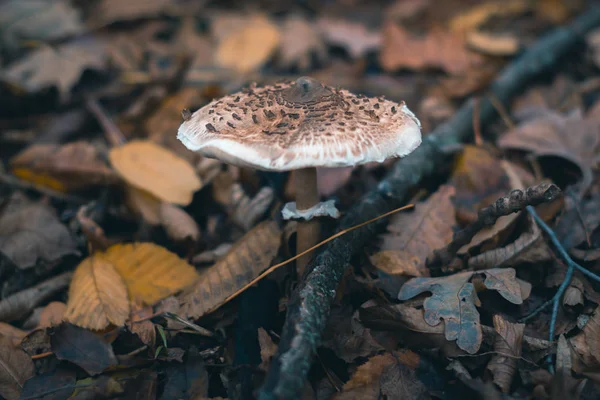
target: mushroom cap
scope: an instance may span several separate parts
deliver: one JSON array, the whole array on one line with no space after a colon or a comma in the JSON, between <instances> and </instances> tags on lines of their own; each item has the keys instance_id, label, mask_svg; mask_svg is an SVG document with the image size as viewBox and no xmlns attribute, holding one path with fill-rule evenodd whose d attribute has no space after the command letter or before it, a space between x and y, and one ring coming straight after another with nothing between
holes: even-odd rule
<instances>
[{"instance_id":1,"label":"mushroom cap","mask_svg":"<svg viewBox=\"0 0 600 400\"><path fill-rule=\"evenodd\" d=\"M191 115L187 114L178 131L178 139L189 149L233 165L273 171L285 171L311 167L332 167L353 166L370 162L381 162L390 157L402 157L413 151L421 142L420 122L403 102L399 104L382 98L372 98L353 94L348 91L329 87L312 78L302 77L293 82L261 87L255 86L211 102Z\"/></svg>"}]
</instances>

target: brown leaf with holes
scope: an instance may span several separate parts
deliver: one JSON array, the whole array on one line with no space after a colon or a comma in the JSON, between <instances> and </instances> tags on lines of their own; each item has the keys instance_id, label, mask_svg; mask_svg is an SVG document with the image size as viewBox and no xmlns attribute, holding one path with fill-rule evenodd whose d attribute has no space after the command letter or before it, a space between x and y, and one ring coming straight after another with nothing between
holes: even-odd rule
<instances>
[{"instance_id":1,"label":"brown leaf with holes","mask_svg":"<svg viewBox=\"0 0 600 400\"><path fill-rule=\"evenodd\" d=\"M244 235L231 249L227 254L215 264L200 272L200 277L193 286L180 295L180 300L182 305L181 314L191 318L198 318L218 308L231 296L236 293L243 287L269 266L279 250L281 239L281 230L277 222L268 220L261 223Z\"/></svg>"},{"instance_id":2,"label":"brown leaf with holes","mask_svg":"<svg viewBox=\"0 0 600 400\"><path fill-rule=\"evenodd\" d=\"M416 276L429 276L429 272L425 265L427 257L433 254L434 250L444 247L452 238L452 228L456 223L454 215L454 208L451 200L455 193L454 187L443 185L439 190L430 196L427 200L416 205L414 211L397 214L393 216L387 228L388 233L382 235L383 242L381 247L381 251L386 251L385 255L375 256L375 265L388 273L401 274L412 274Z\"/></svg>"},{"instance_id":3,"label":"brown leaf with holes","mask_svg":"<svg viewBox=\"0 0 600 400\"><path fill-rule=\"evenodd\" d=\"M202 184L193 167L186 161L167 149L149 141L137 140L115 148L110 151L109 156L112 165L119 174L128 184L139 189L144 190L164 201L187 206L192 200L193 193L201 188Z\"/></svg>"},{"instance_id":4,"label":"brown leaf with holes","mask_svg":"<svg viewBox=\"0 0 600 400\"><path fill-rule=\"evenodd\" d=\"M271 22L265 15L258 14L248 18L246 22L229 32L219 43L215 55L215 61L219 66L233 69L241 73L247 73L259 68L269 60L279 45L281 39L278 27Z\"/></svg>"},{"instance_id":5,"label":"brown leaf with holes","mask_svg":"<svg viewBox=\"0 0 600 400\"><path fill-rule=\"evenodd\" d=\"M386 22L383 33L383 45L380 55L380 61L385 71L395 71L403 68L419 70L427 68L439 68L453 75L463 74L473 67L479 66L483 60L479 54L469 51L466 47L465 37L461 34L433 29L423 37L417 37L410 33L404 28L394 22Z\"/></svg>"},{"instance_id":6,"label":"brown leaf with holes","mask_svg":"<svg viewBox=\"0 0 600 400\"><path fill-rule=\"evenodd\" d=\"M33 362L28 354L21 349L1 344L0 345L0 397L10 400L15 400L19 399L25 382L34 375L35 370Z\"/></svg>"},{"instance_id":7,"label":"brown leaf with holes","mask_svg":"<svg viewBox=\"0 0 600 400\"><path fill-rule=\"evenodd\" d=\"M56 261L65 256L79 254L76 244L69 231L59 220L54 209L43 203L34 203L19 193L14 193L0 212L0 252L21 269L27 269L35 266L38 261L50 263Z\"/></svg>"},{"instance_id":8,"label":"brown leaf with holes","mask_svg":"<svg viewBox=\"0 0 600 400\"><path fill-rule=\"evenodd\" d=\"M407 300L425 292L429 292L433 294L425 300L423 306L425 311L424 318L429 325L436 326L443 320L445 324L445 331L446 339L450 341L456 340L459 347L470 354L475 354L481 345L482 335L479 313L475 307L480 303L476 293L475 285L470 282L471 278L479 274L485 275L486 278L482 285L489 289L496 290L504 298L514 304L522 304L523 300L521 285L513 268L493 269L474 272L464 272L445 277L433 278L413 278L403 285L398 295L399 300Z\"/></svg>"},{"instance_id":9,"label":"brown leaf with holes","mask_svg":"<svg viewBox=\"0 0 600 400\"><path fill-rule=\"evenodd\" d=\"M547 156L553 156L562 158L576 165L582 173L584 182L588 185L592 180L592 169L600 159L598 155L600 151L600 118L586 117L579 112L574 112L570 115L561 114L547 109L544 114L536 116L529 120L522 123L499 138L497 145L503 149L521 150L533 153L536 157Z\"/></svg>"},{"instance_id":10,"label":"brown leaf with holes","mask_svg":"<svg viewBox=\"0 0 600 400\"><path fill-rule=\"evenodd\" d=\"M170 238L175 241L182 241L189 239L195 242L200 238L200 230L197 223L189 214L179 207L169 203L163 202L160 207L160 216L162 224Z\"/></svg>"},{"instance_id":11,"label":"brown leaf with holes","mask_svg":"<svg viewBox=\"0 0 600 400\"><path fill-rule=\"evenodd\" d=\"M494 383L499 386L504 393L508 393L510 389L512 381L517 370L517 364L518 360L521 355L523 335L524 335L525 324L518 324L507 321L500 315L495 315L493 318L494 327L497 333L496 339L494 345L494 350L495 354L487 365L487 369L492 373Z\"/></svg>"},{"instance_id":12,"label":"brown leaf with holes","mask_svg":"<svg viewBox=\"0 0 600 400\"><path fill-rule=\"evenodd\" d=\"M32 145L14 157L11 161L12 173L22 179L60 191L69 191L83 189L96 185L104 185L113 183L118 181L118 177L113 170L109 168L96 147L88 142L76 141L65 145L47 144Z\"/></svg>"},{"instance_id":13,"label":"brown leaf with holes","mask_svg":"<svg viewBox=\"0 0 600 400\"><path fill-rule=\"evenodd\" d=\"M111 263L97 254L86 258L76 269L70 287L67 308L64 314L64 320L81 327L96 330L102 330L111 324L122 327L129 316L130 309L126 286L124 281Z\"/></svg>"}]
</instances>

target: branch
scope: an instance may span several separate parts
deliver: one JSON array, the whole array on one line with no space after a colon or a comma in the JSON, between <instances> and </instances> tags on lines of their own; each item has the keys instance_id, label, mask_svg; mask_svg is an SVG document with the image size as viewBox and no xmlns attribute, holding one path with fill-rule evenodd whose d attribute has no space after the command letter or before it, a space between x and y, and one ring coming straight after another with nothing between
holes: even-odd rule
<instances>
[{"instance_id":1,"label":"branch","mask_svg":"<svg viewBox=\"0 0 600 400\"><path fill-rule=\"evenodd\" d=\"M528 188L524 191L518 189L511 191L509 195L499 198L494 204L479 210L477 220L463 229L454 233L452 241L445 248L435 251L432 258L428 263L429 268L436 268L450 263L460 248L466 244L470 243L475 234L485 227L494 225L500 217L509 215L513 213L521 211L528 206L534 206L544 202L549 202L557 198L560 193L560 189L556 185L547 183L544 183Z\"/></svg>"},{"instance_id":2,"label":"branch","mask_svg":"<svg viewBox=\"0 0 600 400\"><path fill-rule=\"evenodd\" d=\"M267 378L260 394L260 400L299 398L313 357L321 339L321 334L325 327L338 284L353 255L374 237L381 224L371 224L335 239L322 249L310 263L303 278L290 299L277 355L271 364ZM446 159L442 148L467 141L472 135L473 101L471 100L461 107L454 117L425 138L421 146L408 156L397 163L376 189L366 194L340 221L338 229L344 229L375 217L400 205L405 199L409 190L426 177L432 175L443 165L442 161ZM600 7L590 9L568 27L558 28L540 39L520 57L508 66L490 88L491 93L505 106L528 82L542 73L550 71L560 59L582 40L582 35L600 24ZM487 97L479 102L481 121L491 121L496 114L494 108Z\"/></svg>"}]
</instances>

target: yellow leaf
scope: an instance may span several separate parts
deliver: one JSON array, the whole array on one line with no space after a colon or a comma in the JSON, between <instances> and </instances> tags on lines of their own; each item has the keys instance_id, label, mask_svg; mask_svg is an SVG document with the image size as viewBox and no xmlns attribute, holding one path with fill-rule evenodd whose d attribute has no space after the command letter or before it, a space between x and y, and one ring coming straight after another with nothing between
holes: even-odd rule
<instances>
[{"instance_id":1,"label":"yellow leaf","mask_svg":"<svg viewBox=\"0 0 600 400\"><path fill-rule=\"evenodd\" d=\"M186 161L167 149L149 141L132 141L120 147L113 148L110 152L109 157L112 165L122 178L131 185L148 192L164 201L182 205L190 204L194 192L200 189L202 185L192 166Z\"/></svg>"},{"instance_id":2,"label":"yellow leaf","mask_svg":"<svg viewBox=\"0 0 600 400\"><path fill-rule=\"evenodd\" d=\"M215 264L201 273L198 281L181 295L182 311L186 316L197 318L216 309L226 302L229 298L268 267L279 250L281 238L281 230L276 221L264 221L244 235L230 250L226 255Z\"/></svg>"},{"instance_id":3,"label":"yellow leaf","mask_svg":"<svg viewBox=\"0 0 600 400\"><path fill-rule=\"evenodd\" d=\"M124 325L129 314L129 301L125 284L111 263L103 259L101 253L97 253L81 262L74 273L69 290L69 298L64 316L65 320L81 327L96 330L104 329L111 323L117 326Z\"/></svg>"},{"instance_id":4,"label":"yellow leaf","mask_svg":"<svg viewBox=\"0 0 600 400\"><path fill-rule=\"evenodd\" d=\"M220 43L216 51L216 61L219 66L235 69L240 72L248 72L260 67L269 59L280 43L280 33L276 26L265 17L266 16L258 15L253 17L245 24L241 27L230 32Z\"/></svg>"},{"instance_id":5,"label":"yellow leaf","mask_svg":"<svg viewBox=\"0 0 600 400\"><path fill-rule=\"evenodd\" d=\"M132 244L119 244L112 246L103 254L102 258L112 264L119 273L125 282L129 293L130 299L135 302L151 305L168 296L195 282L199 277L194 268L175 254L157 245L150 243L134 243Z\"/></svg>"},{"instance_id":6,"label":"yellow leaf","mask_svg":"<svg viewBox=\"0 0 600 400\"><path fill-rule=\"evenodd\" d=\"M148 223L152 225L158 225L161 223L160 208L162 202L155 196L146 191L130 186L126 186L125 191L125 202L131 211L139 215Z\"/></svg>"},{"instance_id":7,"label":"yellow leaf","mask_svg":"<svg viewBox=\"0 0 600 400\"><path fill-rule=\"evenodd\" d=\"M517 15L525 12L529 10L530 6L529 2L522 0L510 0L506 1L492 1L483 3L470 8L466 11L455 16L450 20L449 25L450 29L455 32L467 32L478 28L490 18L494 16Z\"/></svg>"}]
</instances>

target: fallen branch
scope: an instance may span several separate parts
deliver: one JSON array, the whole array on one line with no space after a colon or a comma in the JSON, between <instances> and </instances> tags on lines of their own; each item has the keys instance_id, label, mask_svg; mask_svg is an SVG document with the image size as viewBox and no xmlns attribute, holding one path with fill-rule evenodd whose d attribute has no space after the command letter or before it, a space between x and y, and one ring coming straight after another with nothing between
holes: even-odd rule
<instances>
[{"instance_id":1,"label":"fallen branch","mask_svg":"<svg viewBox=\"0 0 600 400\"><path fill-rule=\"evenodd\" d=\"M303 278L290 299L277 355L271 364L267 378L259 397L262 400L299 398L313 357L321 339L338 284L353 255L375 236L381 224L372 224L335 239L316 255L309 265ZM397 207L405 200L409 190L426 177L432 175L442 166L446 158L443 148L467 141L472 135L473 100L464 105L450 121L439 127L425 138L421 146L411 154L396 164L376 189L366 194L340 221L338 229L343 229L377 216ZM534 78L549 70L582 39L582 35L600 24L600 7L588 11L567 27L559 28L540 39L520 57L507 67L490 88L491 94L504 106ZM487 96L479 104L480 121L490 121L495 115L495 110Z\"/></svg>"},{"instance_id":2,"label":"fallen branch","mask_svg":"<svg viewBox=\"0 0 600 400\"><path fill-rule=\"evenodd\" d=\"M556 185L547 183L544 183L527 188L525 191L519 190L513 190L509 195L499 198L494 204L479 210L477 220L463 229L454 233L452 240L445 248L435 251L432 258L428 262L428 268L434 268L439 267L450 263L458 251L461 247L470 243L475 234L480 231L485 227L493 226L500 217L524 210L528 206L533 206L556 199L560 193L560 189Z\"/></svg>"}]
</instances>

